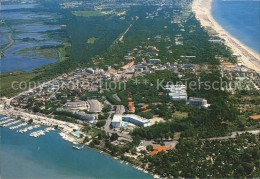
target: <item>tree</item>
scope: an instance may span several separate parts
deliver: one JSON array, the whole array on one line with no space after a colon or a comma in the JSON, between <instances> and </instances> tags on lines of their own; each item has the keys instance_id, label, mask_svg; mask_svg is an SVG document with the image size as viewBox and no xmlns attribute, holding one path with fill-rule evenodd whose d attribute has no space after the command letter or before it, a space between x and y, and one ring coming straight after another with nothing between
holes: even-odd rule
<instances>
[{"instance_id":1,"label":"tree","mask_svg":"<svg viewBox=\"0 0 260 179\"><path fill-rule=\"evenodd\" d=\"M105 105L102 110L102 112L107 112L111 111L112 108L111 105Z\"/></svg>"},{"instance_id":2,"label":"tree","mask_svg":"<svg viewBox=\"0 0 260 179\"><path fill-rule=\"evenodd\" d=\"M148 151L152 151L153 150L153 146L152 145L148 145L147 147L146 145L146 150Z\"/></svg>"},{"instance_id":3,"label":"tree","mask_svg":"<svg viewBox=\"0 0 260 179\"><path fill-rule=\"evenodd\" d=\"M119 136L118 135L117 133L112 133L111 137L110 138L111 141L113 141L117 140Z\"/></svg>"},{"instance_id":4,"label":"tree","mask_svg":"<svg viewBox=\"0 0 260 179\"><path fill-rule=\"evenodd\" d=\"M83 143L89 142L89 138L87 137L85 137L83 141Z\"/></svg>"},{"instance_id":5,"label":"tree","mask_svg":"<svg viewBox=\"0 0 260 179\"><path fill-rule=\"evenodd\" d=\"M28 122L28 124L32 124L33 123L33 119L30 119Z\"/></svg>"},{"instance_id":6,"label":"tree","mask_svg":"<svg viewBox=\"0 0 260 179\"><path fill-rule=\"evenodd\" d=\"M106 121L105 120L101 120L97 122L96 125L98 127L103 127L106 123Z\"/></svg>"}]
</instances>

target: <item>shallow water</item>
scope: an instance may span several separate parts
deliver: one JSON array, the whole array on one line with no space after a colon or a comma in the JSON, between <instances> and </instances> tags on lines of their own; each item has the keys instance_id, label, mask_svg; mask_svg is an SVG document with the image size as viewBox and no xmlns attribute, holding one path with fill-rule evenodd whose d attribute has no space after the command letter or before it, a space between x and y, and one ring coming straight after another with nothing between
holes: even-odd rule
<instances>
[{"instance_id":1,"label":"shallow water","mask_svg":"<svg viewBox=\"0 0 260 179\"><path fill-rule=\"evenodd\" d=\"M28 9L36 6L33 4L27 4L9 5L3 4L1 9L6 10L15 9L20 11L11 11L13 12L5 11L1 12L1 15L4 20L9 20L13 21L15 20L18 25L13 25L7 29L1 32L1 44L8 44L8 33L12 34L11 37L14 40L12 44L9 48L5 49L3 58L1 60L1 72L9 72L15 70L20 70L29 71L36 68L41 66L46 65L57 62L59 57L55 59L48 59L43 56L35 56L31 57L29 56L25 56L29 53L16 53L20 50L39 46L50 45L57 45L62 43L47 38L46 31L51 31L56 30L61 28L59 26L51 25L46 25L40 22L40 18L52 18L51 15L37 13L28 11ZM29 42L23 41L23 38L32 38L39 41L41 42L33 42L35 41ZM6 36L2 36L3 32L5 32ZM24 12L23 8L27 8ZM30 53L35 53L35 50Z\"/></svg>"}]
</instances>

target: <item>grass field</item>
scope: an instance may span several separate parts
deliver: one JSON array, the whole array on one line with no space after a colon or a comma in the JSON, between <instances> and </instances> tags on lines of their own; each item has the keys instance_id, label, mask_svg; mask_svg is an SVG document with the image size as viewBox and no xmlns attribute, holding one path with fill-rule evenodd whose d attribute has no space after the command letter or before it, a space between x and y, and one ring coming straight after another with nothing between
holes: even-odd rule
<instances>
[{"instance_id":1,"label":"grass field","mask_svg":"<svg viewBox=\"0 0 260 179\"><path fill-rule=\"evenodd\" d=\"M179 118L177 119L187 118L188 117L188 113L184 112L176 111L177 112L173 113L173 119Z\"/></svg>"}]
</instances>

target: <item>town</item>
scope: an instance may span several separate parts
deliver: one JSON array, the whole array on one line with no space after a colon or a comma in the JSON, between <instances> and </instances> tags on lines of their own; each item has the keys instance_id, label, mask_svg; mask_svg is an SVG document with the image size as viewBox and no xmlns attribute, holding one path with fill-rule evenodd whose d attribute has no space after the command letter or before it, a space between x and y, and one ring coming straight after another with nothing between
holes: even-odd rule
<instances>
[{"instance_id":1,"label":"town","mask_svg":"<svg viewBox=\"0 0 260 179\"><path fill-rule=\"evenodd\" d=\"M202 27L195 17L190 6L191 1L187 0L180 2L165 1L161 2L154 0L146 2L140 1L131 2L127 0L120 3L114 2L98 2L77 1L55 2L62 12L69 12L68 18L78 19L74 22L81 28L96 26L108 21L109 31L88 29L84 32L79 33L73 24L68 23L66 15L59 23L59 30L49 36L63 39L65 43L55 46L56 51L63 49L58 54L61 58L55 67L50 65L25 74L25 80L17 79L15 75L21 72L9 72L5 77L12 79L12 84L5 82L4 95L0 100L0 127L13 131L20 135L28 135L33 140L40 140L57 131L62 139L71 143L72 151L79 153L89 147L105 153L128 164L143 172L153 174L154 178L203 177L227 176L217 174L226 172L231 176L240 176L233 175L241 165L232 165L239 159L246 161L243 167L254 173L256 167L249 167L248 163L252 163L256 150L249 147L256 147L259 140L260 126L259 103L260 75L258 71L248 67L246 63L245 55L233 51L227 46L227 42L211 27ZM220 170L214 173L197 175L187 172L187 168L202 170L206 165ZM217 152L226 154L230 149L237 154L235 158L218 158ZM246 149L249 154L245 157L240 157ZM111 33L111 37L96 35ZM225 172L227 167L233 167L231 171ZM143 5L150 6L142 12ZM32 78L26 77L33 72ZM113 32L120 28L120 33ZM69 29L67 33L72 33L65 35L65 30ZM87 25L82 23L84 18ZM110 44L105 43L112 39Z\"/></svg>"}]
</instances>

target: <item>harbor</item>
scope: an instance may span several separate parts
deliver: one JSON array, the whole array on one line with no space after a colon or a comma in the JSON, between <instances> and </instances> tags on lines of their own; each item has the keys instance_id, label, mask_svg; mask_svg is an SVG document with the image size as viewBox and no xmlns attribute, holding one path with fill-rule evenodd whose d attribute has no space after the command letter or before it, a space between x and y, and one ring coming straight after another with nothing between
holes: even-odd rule
<instances>
[{"instance_id":1,"label":"harbor","mask_svg":"<svg viewBox=\"0 0 260 179\"><path fill-rule=\"evenodd\" d=\"M62 138L62 139L71 143L75 145L80 144L82 143L82 139L74 135L73 136L74 131L79 131L82 127L81 125L67 122L61 121L55 119L42 116L35 115L30 113L24 112L20 110L16 110L11 108L1 113L2 117L1 119L0 117L0 124L1 128L6 127L10 130L16 130L17 133L21 133L22 134L27 132L30 131L29 136L35 138L46 135L48 133L52 131L59 130L59 134Z\"/></svg>"},{"instance_id":2,"label":"harbor","mask_svg":"<svg viewBox=\"0 0 260 179\"><path fill-rule=\"evenodd\" d=\"M23 129L20 129L15 132L21 133L24 133L33 129L39 128L40 126L41 125L37 125L33 126L30 126Z\"/></svg>"},{"instance_id":3,"label":"harbor","mask_svg":"<svg viewBox=\"0 0 260 179\"><path fill-rule=\"evenodd\" d=\"M30 133L30 136L33 137L38 137L42 136L51 131L56 130L54 128L50 127L46 128L45 130L41 130Z\"/></svg>"},{"instance_id":4,"label":"harbor","mask_svg":"<svg viewBox=\"0 0 260 179\"><path fill-rule=\"evenodd\" d=\"M10 130L16 130L17 133L21 133L22 134L27 132L41 127L41 125L35 124L37 125L31 124L23 120L19 119L15 119L5 116L7 117L4 117L0 118L0 125L3 129L5 127L9 129ZM39 137L44 135L50 132L50 131L54 131L56 129L53 127L48 127L46 128L41 130L35 131L30 133L29 136L34 137ZM28 127L25 127L26 126ZM23 128L24 127L26 128Z\"/></svg>"},{"instance_id":5,"label":"harbor","mask_svg":"<svg viewBox=\"0 0 260 179\"><path fill-rule=\"evenodd\" d=\"M111 157L107 155L101 154L97 151L86 147L80 150L72 149L73 144L64 140L60 137L58 130L52 131L44 136L36 138L29 136L30 132L42 130L42 127L21 134L7 128L0 128L2 137L1 142L1 162L2 176L8 178L30 178L40 178L44 176L44 178L63 178L64 175L68 178L104 178L109 175L113 178L151 178L150 175L145 174L138 170L136 170L129 165L126 165L118 160L115 160ZM14 168L20 169L14 172ZM100 168L105 172L99 172ZM45 171L47 165L48 172ZM74 145L78 147L82 145ZM19 171L27 171L23 173Z\"/></svg>"},{"instance_id":6,"label":"harbor","mask_svg":"<svg viewBox=\"0 0 260 179\"><path fill-rule=\"evenodd\" d=\"M41 138L41 136L44 136L52 131L56 131L54 132L57 133L57 131L53 126L55 126L49 122L53 120L49 119L48 123L44 122L45 126L48 124L48 126L44 128L44 125L40 125L39 122L35 121L35 118L31 117L28 117L28 113L26 116L24 115L15 116L11 115L4 117L0 118L0 124L1 124L3 128L8 129L11 131L15 129L16 129L16 133L18 133L22 134L26 133L28 134L24 136L28 136L31 138ZM70 132L73 131L66 128L68 130L59 130L61 131L57 134L65 141L74 144L70 147L74 150L83 150L84 148L84 144L83 146L81 140L75 138ZM133 166L139 171L144 172L144 174L148 174L148 172L144 171L140 168ZM117 161L122 165L122 164L128 167L128 163ZM30 119L34 119L34 120L37 124L33 123L29 123ZM100 154L104 153L101 151L99 151L99 155ZM38 146L38 150L42 149ZM66 126L71 126L68 124L66 124ZM119 158L115 158L116 161ZM53 134L48 135L49 136Z\"/></svg>"}]
</instances>

